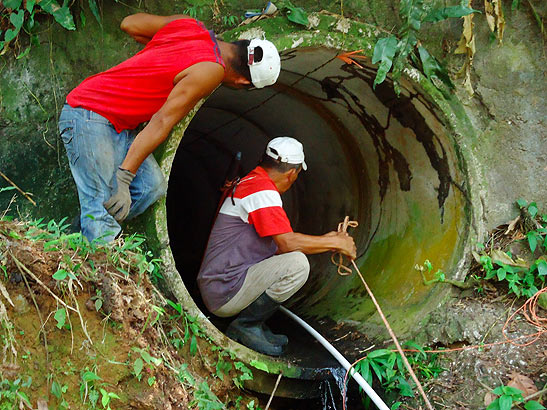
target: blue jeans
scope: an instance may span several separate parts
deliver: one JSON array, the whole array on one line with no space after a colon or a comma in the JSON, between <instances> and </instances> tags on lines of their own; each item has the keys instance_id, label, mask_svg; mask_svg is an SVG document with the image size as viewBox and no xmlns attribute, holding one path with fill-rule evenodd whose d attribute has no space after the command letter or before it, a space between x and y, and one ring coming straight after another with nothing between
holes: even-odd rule
<instances>
[{"instance_id":1,"label":"blue jeans","mask_svg":"<svg viewBox=\"0 0 547 410\"><path fill-rule=\"evenodd\" d=\"M81 108L73 108L66 103L62 110L59 121L59 131L67 153L71 170L77 187L81 211L80 218L82 233L89 241L99 238L106 242L112 241L121 231L120 225L106 210L103 205L116 188L115 172L122 163L135 136L135 130L127 130L117 133L113 125L105 118L91 111ZM162 172L153 156L149 155L138 169L136 176L130 186L132 202L128 219L137 216L146 210L149 206L166 193L166 183Z\"/></svg>"}]
</instances>

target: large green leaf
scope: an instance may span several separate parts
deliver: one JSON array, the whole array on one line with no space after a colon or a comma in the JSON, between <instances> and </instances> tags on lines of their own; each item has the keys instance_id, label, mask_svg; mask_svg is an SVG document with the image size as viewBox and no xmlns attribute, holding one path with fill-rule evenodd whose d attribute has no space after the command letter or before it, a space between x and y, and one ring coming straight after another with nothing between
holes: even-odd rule
<instances>
[{"instance_id":1,"label":"large green leaf","mask_svg":"<svg viewBox=\"0 0 547 410\"><path fill-rule=\"evenodd\" d=\"M27 0L26 7L27 11L32 14L36 1L37 0Z\"/></svg>"},{"instance_id":2,"label":"large green leaf","mask_svg":"<svg viewBox=\"0 0 547 410\"><path fill-rule=\"evenodd\" d=\"M546 408L538 402L533 400L531 400L526 403L524 407L527 410L542 410Z\"/></svg>"},{"instance_id":3,"label":"large green leaf","mask_svg":"<svg viewBox=\"0 0 547 410\"><path fill-rule=\"evenodd\" d=\"M511 386L504 386L503 385L502 390L504 393L504 395L509 395L513 398L517 400L521 400L523 399L522 394L522 390L519 389Z\"/></svg>"},{"instance_id":4,"label":"large green leaf","mask_svg":"<svg viewBox=\"0 0 547 410\"><path fill-rule=\"evenodd\" d=\"M402 377L398 377L399 382L398 387L402 396L411 397L415 396L414 395L414 394L411 387L407 381Z\"/></svg>"},{"instance_id":5,"label":"large green leaf","mask_svg":"<svg viewBox=\"0 0 547 410\"><path fill-rule=\"evenodd\" d=\"M22 27L24 20L24 10L20 9L17 13L13 12L10 15L10 21L17 31Z\"/></svg>"},{"instance_id":6,"label":"large green leaf","mask_svg":"<svg viewBox=\"0 0 547 410\"><path fill-rule=\"evenodd\" d=\"M14 10L19 8L21 6L22 0L4 0L3 3L3 4L6 8Z\"/></svg>"},{"instance_id":7,"label":"large green leaf","mask_svg":"<svg viewBox=\"0 0 547 410\"><path fill-rule=\"evenodd\" d=\"M480 13L480 11L471 8L463 5L457 5L459 6L454 6L438 8L432 9L424 19L424 21L429 22L436 22L444 20L450 18L458 18L474 13Z\"/></svg>"},{"instance_id":8,"label":"large green leaf","mask_svg":"<svg viewBox=\"0 0 547 410\"><path fill-rule=\"evenodd\" d=\"M57 381L53 381L51 387L51 392L57 399L61 399L62 393L61 387Z\"/></svg>"},{"instance_id":9,"label":"large green leaf","mask_svg":"<svg viewBox=\"0 0 547 410\"><path fill-rule=\"evenodd\" d=\"M385 79L392 66L393 62L393 58L396 52L397 48L397 39L394 35L389 37L380 39L376 44L374 49L372 63L376 64L380 62L375 80L373 85L374 89L376 85L382 83Z\"/></svg>"},{"instance_id":10,"label":"large green leaf","mask_svg":"<svg viewBox=\"0 0 547 410\"><path fill-rule=\"evenodd\" d=\"M261 361L256 360L252 359L254 360L251 360L250 365L260 370L267 372L269 372L269 370L267 364Z\"/></svg>"},{"instance_id":11,"label":"large green leaf","mask_svg":"<svg viewBox=\"0 0 547 410\"><path fill-rule=\"evenodd\" d=\"M307 27L309 23L308 22L308 16L307 14L302 8L298 7L287 6L287 17L290 21Z\"/></svg>"},{"instance_id":12,"label":"large green leaf","mask_svg":"<svg viewBox=\"0 0 547 410\"><path fill-rule=\"evenodd\" d=\"M535 250L537 246L537 240L536 233L533 231L527 233L527 237L530 249L532 253L536 251Z\"/></svg>"},{"instance_id":13,"label":"large green leaf","mask_svg":"<svg viewBox=\"0 0 547 410\"><path fill-rule=\"evenodd\" d=\"M54 318L57 322L56 326L58 329L62 329L65 324L67 313L66 315L66 310L63 308L59 308L54 315Z\"/></svg>"},{"instance_id":14,"label":"large green leaf","mask_svg":"<svg viewBox=\"0 0 547 410\"><path fill-rule=\"evenodd\" d=\"M499 406L500 410L510 410L512 406L513 401L511 396L505 395L503 395L499 397Z\"/></svg>"},{"instance_id":15,"label":"large green leaf","mask_svg":"<svg viewBox=\"0 0 547 410\"><path fill-rule=\"evenodd\" d=\"M390 356L393 352L387 349L378 349L371 352L367 355L367 358L370 359L387 356Z\"/></svg>"},{"instance_id":16,"label":"large green leaf","mask_svg":"<svg viewBox=\"0 0 547 410\"><path fill-rule=\"evenodd\" d=\"M447 72L438 62L423 46L419 46L418 50L424 73L430 80L434 78L440 79L442 81L451 88L455 87L451 81Z\"/></svg>"},{"instance_id":17,"label":"large green leaf","mask_svg":"<svg viewBox=\"0 0 547 410\"><path fill-rule=\"evenodd\" d=\"M547 262L544 260L540 260L537 265L538 272L539 276L543 276L547 275Z\"/></svg>"},{"instance_id":18,"label":"large green leaf","mask_svg":"<svg viewBox=\"0 0 547 410\"><path fill-rule=\"evenodd\" d=\"M82 374L82 381L84 381L84 383L88 383L92 381L99 380L101 380L101 378L93 372L89 371L87 371Z\"/></svg>"},{"instance_id":19,"label":"large green leaf","mask_svg":"<svg viewBox=\"0 0 547 410\"><path fill-rule=\"evenodd\" d=\"M102 24L100 15L99 10L97 5L96 0L88 0L89 6L92 13L100 25Z\"/></svg>"},{"instance_id":20,"label":"large green leaf","mask_svg":"<svg viewBox=\"0 0 547 410\"><path fill-rule=\"evenodd\" d=\"M133 368L134 374L138 379L144 367L144 363L142 359L141 358L137 358L134 363Z\"/></svg>"},{"instance_id":21,"label":"large green leaf","mask_svg":"<svg viewBox=\"0 0 547 410\"><path fill-rule=\"evenodd\" d=\"M63 27L68 30L75 30L75 26L71 12L67 5L61 7L53 0L43 0L38 4L44 11L52 15L59 24Z\"/></svg>"},{"instance_id":22,"label":"large green leaf","mask_svg":"<svg viewBox=\"0 0 547 410\"><path fill-rule=\"evenodd\" d=\"M487 410L500 410L499 403L499 398L496 398L495 400L490 403L486 409Z\"/></svg>"}]
</instances>

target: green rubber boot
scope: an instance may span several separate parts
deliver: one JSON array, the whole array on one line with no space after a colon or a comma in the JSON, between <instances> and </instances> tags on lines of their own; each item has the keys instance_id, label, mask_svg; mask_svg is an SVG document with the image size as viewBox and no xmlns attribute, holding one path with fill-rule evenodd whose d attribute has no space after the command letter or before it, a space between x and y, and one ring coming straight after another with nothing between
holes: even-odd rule
<instances>
[{"instance_id":1,"label":"green rubber boot","mask_svg":"<svg viewBox=\"0 0 547 410\"><path fill-rule=\"evenodd\" d=\"M231 322L226 331L226 335L232 339L256 351L272 356L280 356L283 352L283 342L286 336L280 335L275 335L268 329L265 333L264 326L264 322L275 313L280 304L273 300L265 292L261 296L239 313L236 319Z\"/></svg>"}]
</instances>

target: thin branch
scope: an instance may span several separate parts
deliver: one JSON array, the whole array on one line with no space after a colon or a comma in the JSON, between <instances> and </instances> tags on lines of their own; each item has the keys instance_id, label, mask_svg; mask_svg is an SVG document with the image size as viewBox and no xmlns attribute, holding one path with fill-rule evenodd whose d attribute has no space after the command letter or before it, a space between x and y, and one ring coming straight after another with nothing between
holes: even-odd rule
<instances>
[{"instance_id":1,"label":"thin branch","mask_svg":"<svg viewBox=\"0 0 547 410\"><path fill-rule=\"evenodd\" d=\"M547 388L545 388L541 390L526 397L525 397L523 401L525 402L540 396L546 393L547 393Z\"/></svg>"},{"instance_id":2,"label":"thin branch","mask_svg":"<svg viewBox=\"0 0 547 410\"><path fill-rule=\"evenodd\" d=\"M274 396L279 384L282 377L282 373L280 372L279 374L273 390L272 392L265 408L265 410L268 410Z\"/></svg>"},{"instance_id":3,"label":"thin branch","mask_svg":"<svg viewBox=\"0 0 547 410\"><path fill-rule=\"evenodd\" d=\"M35 206L37 206L36 202L26 193L20 188L12 181L2 172L0 170L0 175L9 183L14 187L27 199Z\"/></svg>"},{"instance_id":4,"label":"thin branch","mask_svg":"<svg viewBox=\"0 0 547 410\"><path fill-rule=\"evenodd\" d=\"M75 312L79 312L71 306L68 305L53 292L35 275L23 264L10 252L10 254L13 259L18 267L20 271L23 271L30 275L35 281L39 284L57 301L66 308L71 310Z\"/></svg>"}]
</instances>

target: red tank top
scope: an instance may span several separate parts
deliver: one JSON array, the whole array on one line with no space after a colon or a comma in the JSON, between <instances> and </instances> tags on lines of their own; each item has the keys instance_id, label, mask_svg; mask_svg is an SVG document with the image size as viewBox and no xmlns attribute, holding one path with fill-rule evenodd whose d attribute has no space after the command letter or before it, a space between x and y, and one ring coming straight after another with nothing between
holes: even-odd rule
<instances>
[{"instance_id":1,"label":"red tank top","mask_svg":"<svg viewBox=\"0 0 547 410\"><path fill-rule=\"evenodd\" d=\"M201 22L193 19L180 19L171 22L159 30L140 52L118 65L106 71L87 78L66 96L68 104L73 107L82 107L99 114L108 119L114 126L118 133L125 129L134 129L141 123L147 121L161 108L174 86L173 81L176 75L197 62L212 61L224 65L214 33L207 30Z\"/></svg>"}]
</instances>

